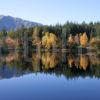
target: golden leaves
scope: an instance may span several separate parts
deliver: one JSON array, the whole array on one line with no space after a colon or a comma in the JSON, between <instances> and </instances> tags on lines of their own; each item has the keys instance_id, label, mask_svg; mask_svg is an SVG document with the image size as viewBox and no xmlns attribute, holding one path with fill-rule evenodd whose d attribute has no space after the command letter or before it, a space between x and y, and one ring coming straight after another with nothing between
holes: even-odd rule
<instances>
[{"instance_id":1,"label":"golden leaves","mask_svg":"<svg viewBox=\"0 0 100 100\"><path fill-rule=\"evenodd\" d=\"M84 34L79 33L81 34L77 34L74 36L73 37L71 33L70 36L68 38L68 45L71 46L76 44L79 45L79 44L83 46L84 47L86 47L88 43L88 38L86 32L82 33Z\"/></svg>"},{"instance_id":2,"label":"golden leaves","mask_svg":"<svg viewBox=\"0 0 100 100\"><path fill-rule=\"evenodd\" d=\"M69 38L68 39L68 43L69 45L73 45L75 42L74 37L70 34Z\"/></svg>"},{"instance_id":3,"label":"golden leaves","mask_svg":"<svg viewBox=\"0 0 100 100\"><path fill-rule=\"evenodd\" d=\"M86 47L88 42L88 38L86 32L84 32L83 35L80 36L80 44L84 47Z\"/></svg>"},{"instance_id":4,"label":"golden leaves","mask_svg":"<svg viewBox=\"0 0 100 100\"><path fill-rule=\"evenodd\" d=\"M90 44L91 47L100 46L100 39L93 37L92 39L91 37Z\"/></svg>"},{"instance_id":5,"label":"golden leaves","mask_svg":"<svg viewBox=\"0 0 100 100\"><path fill-rule=\"evenodd\" d=\"M57 45L57 43L58 39L56 35L52 33L46 32L44 36L42 38L42 44L45 48L50 49L53 45Z\"/></svg>"}]
</instances>

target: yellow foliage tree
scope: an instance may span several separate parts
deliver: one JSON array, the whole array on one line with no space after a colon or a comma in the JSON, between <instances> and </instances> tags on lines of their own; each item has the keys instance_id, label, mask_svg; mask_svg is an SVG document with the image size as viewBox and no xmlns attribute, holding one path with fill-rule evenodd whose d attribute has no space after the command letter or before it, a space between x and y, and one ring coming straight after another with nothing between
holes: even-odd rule
<instances>
[{"instance_id":1,"label":"yellow foliage tree","mask_svg":"<svg viewBox=\"0 0 100 100\"><path fill-rule=\"evenodd\" d=\"M88 38L86 32L84 32L83 35L80 36L80 44L84 47L86 47L88 42Z\"/></svg>"},{"instance_id":2,"label":"yellow foliage tree","mask_svg":"<svg viewBox=\"0 0 100 100\"><path fill-rule=\"evenodd\" d=\"M75 42L75 40L73 36L72 35L71 33L68 39L68 43L70 46L74 44Z\"/></svg>"},{"instance_id":3,"label":"yellow foliage tree","mask_svg":"<svg viewBox=\"0 0 100 100\"><path fill-rule=\"evenodd\" d=\"M41 40L39 36L39 31L41 30L37 27L36 26L33 30L32 39L32 44L37 46L41 45Z\"/></svg>"},{"instance_id":4,"label":"yellow foliage tree","mask_svg":"<svg viewBox=\"0 0 100 100\"><path fill-rule=\"evenodd\" d=\"M93 37L92 39L91 37L90 43L91 48L92 47L96 47L100 46L100 39Z\"/></svg>"},{"instance_id":5,"label":"yellow foliage tree","mask_svg":"<svg viewBox=\"0 0 100 100\"><path fill-rule=\"evenodd\" d=\"M56 35L52 33L46 32L42 39L42 44L45 48L49 49L54 45L58 46L58 42L59 44L58 39Z\"/></svg>"}]
</instances>

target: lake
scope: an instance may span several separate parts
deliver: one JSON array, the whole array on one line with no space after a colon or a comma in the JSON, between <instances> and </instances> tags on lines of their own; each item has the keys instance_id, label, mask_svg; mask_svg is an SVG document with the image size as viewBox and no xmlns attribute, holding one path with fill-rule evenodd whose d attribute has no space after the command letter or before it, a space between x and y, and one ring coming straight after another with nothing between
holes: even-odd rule
<instances>
[{"instance_id":1,"label":"lake","mask_svg":"<svg viewBox=\"0 0 100 100\"><path fill-rule=\"evenodd\" d=\"M34 52L29 55L25 55L21 52L9 52L9 54L3 55L0 56L0 100L100 100L100 56L95 53L74 54L73 54L65 52L61 53L62 52L54 53L48 52L44 53Z\"/></svg>"}]
</instances>

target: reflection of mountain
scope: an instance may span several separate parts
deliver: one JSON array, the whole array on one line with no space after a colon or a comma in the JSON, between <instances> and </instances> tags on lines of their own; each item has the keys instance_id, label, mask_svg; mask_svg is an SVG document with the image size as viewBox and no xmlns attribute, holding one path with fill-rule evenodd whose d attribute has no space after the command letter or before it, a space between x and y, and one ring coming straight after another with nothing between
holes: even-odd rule
<instances>
[{"instance_id":1,"label":"reflection of mountain","mask_svg":"<svg viewBox=\"0 0 100 100\"><path fill-rule=\"evenodd\" d=\"M10 53L6 56L4 57L0 57L0 78L9 78L13 77L22 76L23 74L34 73L45 73L54 74L58 76L63 75L67 78L73 78L81 76L81 77L85 77L87 76L92 77L94 76L100 78L100 66L99 68L100 62L99 63L100 58L95 55L85 55L87 54L75 55L69 54L63 53L65 54L57 53L53 53L47 52L49 53L33 53L32 56L32 62L27 62L24 57L22 53Z\"/></svg>"}]
</instances>

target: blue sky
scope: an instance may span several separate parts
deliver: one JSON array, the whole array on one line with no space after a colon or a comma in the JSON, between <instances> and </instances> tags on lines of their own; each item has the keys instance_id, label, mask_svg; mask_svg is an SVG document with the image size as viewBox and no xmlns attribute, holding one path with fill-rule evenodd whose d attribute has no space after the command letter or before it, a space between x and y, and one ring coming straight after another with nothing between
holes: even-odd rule
<instances>
[{"instance_id":1,"label":"blue sky","mask_svg":"<svg viewBox=\"0 0 100 100\"><path fill-rule=\"evenodd\" d=\"M28 20L42 23L43 24L54 24L59 23L57 22L64 24L67 20L75 22L79 22L79 23L83 21L89 22L92 21L100 21L100 0L0 0L0 15L8 15L16 17L19 17Z\"/></svg>"}]
</instances>

